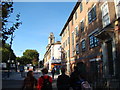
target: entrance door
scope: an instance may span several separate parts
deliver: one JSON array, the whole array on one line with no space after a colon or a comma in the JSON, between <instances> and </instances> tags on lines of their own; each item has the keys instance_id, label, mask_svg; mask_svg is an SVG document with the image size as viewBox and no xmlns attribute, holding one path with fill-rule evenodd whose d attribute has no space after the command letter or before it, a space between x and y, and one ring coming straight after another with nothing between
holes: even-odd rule
<instances>
[{"instance_id":1,"label":"entrance door","mask_svg":"<svg viewBox=\"0 0 120 90\"><path fill-rule=\"evenodd\" d=\"M114 73L113 62L113 58L112 47L113 49L112 44L112 40L106 42L107 48L107 54L108 58L107 56L108 64L108 68L109 70L108 69L109 75L113 75Z\"/></svg>"}]
</instances>

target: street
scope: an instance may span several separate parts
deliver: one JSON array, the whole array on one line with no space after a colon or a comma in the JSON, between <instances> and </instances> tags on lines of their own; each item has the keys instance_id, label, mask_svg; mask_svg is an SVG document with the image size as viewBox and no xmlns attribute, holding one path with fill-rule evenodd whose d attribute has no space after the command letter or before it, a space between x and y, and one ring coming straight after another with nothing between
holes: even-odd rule
<instances>
[{"instance_id":1,"label":"street","mask_svg":"<svg viewBox=\"0 0 120 90\"><path fill-rule=\"evenodd\" d=\"M24 77L21 77L21 73L19 72L13 72L11 73L9 78L7 78L7 75L4 75L6 74L8 73L4 73L3 79L2 77L2 90L20 90L22 88ZM54 79L52 84L53 88L53 90L56 90L56 80L58 76L59 75L55 75L55 79ZM34 75L37 80L42 74L41 72L34 72ZM28 72L24 72L25 77L27 73ZM50 71L48 74L51 76L51 75Z\"/></svg>"}]
</instances>

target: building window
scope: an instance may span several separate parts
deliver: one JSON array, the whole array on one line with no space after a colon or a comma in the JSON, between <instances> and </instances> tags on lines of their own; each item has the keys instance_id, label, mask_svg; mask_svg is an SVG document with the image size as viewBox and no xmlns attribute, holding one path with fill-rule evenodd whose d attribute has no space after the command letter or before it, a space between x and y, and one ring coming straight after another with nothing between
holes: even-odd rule
<instances>
[{"instance_id":1,"label":"building window","mask_svg":"<svg viewBox=\"0 0 120 90\"><path fill-rule=\"evenodd\" d=\"M80 23L81 32L85 31L84 30L84 23L83 19Z\"/></svg>"},{"instance_id":2,"label":"building window","mask_svg":"<svg viewBox=\"0 0 120 90\"><path fill-rule=\"evenodd\" d=\"M70 28L69 24L68 23L68 32Z\"/></svg>"},{"instance_id":3,"label":"building window","mask_svg":"<svg viewBox=\"0 0 120 90\"><path fill-rule=\"evenodd\" d=\"M63 46L65 49L65 43L64 41Z\"/></svg>"},{"instance_id":4,"label":"building window","mask_svg":"<svg viewBox=\"0 0 120 90\"><path fill-rule=\"evenodd\" d=\"M66 50L65 57L66 59L67 57L67 52Z\"/></svg>"},{"instance_id":5,"label":"building window","mask_svg":"<svg viewBox=\"0 0 120 90\"><path fill-rule=\"evenodd\" d=\"M74 31L72 34L72 56L74 56Z\"/></svg>"},{"instance_id":6,"label":"building window","mask_svg":"<svg viewBox=\"0 0 120 90\"><path fill-rule=\"evenodd\" d=\"M77 10L75 13L75 19L77 19Z\"/></svg>"},{"instance_id":7,"label":"building window","mask_svg":"<svg viewBox=\"0 0 120 90\"><path fill-rule=\"evenodd\" d=\"M102 19L103 27L107 26L110 22L109 12L108 7L108 5L106 1L101 7L102 13Z\"/></svg>"},{"instance_id":8,"label":"building window","mask_svg":"<svg viewBox=\"0 0 120 90\"><path fill-rule=\"evenodd\" d=\"M65 31L64 29L63 36L64 38L65 35Z\"/></svg>"},{"instance_id":9,"label":"building window","mask_svg":"<svg viewBox=\"0 0 120 90\"><path fill-rule=\"evenodd\" d=\"M76 44L76 54L79 54L79 44Z\"/></svg>"},{"instance_id":10,"label":"building window","mask_svg":"<svg viewBox=\"0 0 120 90\"><path fill-rule=\"evenodd\" d=\"M66 47L67 45L67 39L66 41Z\"/></svg>"},{"instance_id":11,"label":"building window","mask_svg":"<svg viewBox=\"0 0 120 90\"><path fill-rule=\"evenodd\" d=\"M88 1L90 0L86 0L86 3L90 2Z\"/></svg>"},{"instance_id":12,"label":"building window","mask_svg":"<svg viewBox=\"0 0 120 90\"><path fill-rule=\"evenodd\" d=\"M72 56L74 56L74 45L72 45Z\"/></svg>"},{"instance_id":13,"label":"building window","mask_svg":"<svg viewBox=\"0 0 120 90\"><path fill-rule=\"evenodd\" d=\"M90 48L92 48L98 46L98 44L99 40L93 35L91 35L90 37L89 35L90 44Z\"/></svg>"},{"instance_id":14,"label":"building window","mask_svg":"<svg viewBox=\"0 0 120 90\"><path fill-rule=\"evenodd\" d=\"M67 30L65 28L64 32L64 36L65 36L67 32L66 33Z\"/></svg>"},{"instance_id":15,"label":"building window","mask_svg":"<svg viewBox=\"0 0 120 90\"><path fill-rule=\"evenodd\" d=\"M74 31L72 34L72 45L74 45Z\"/></svg>"},{"instance_id":16,"label":"building window","mask_svg":"<svg viewBox=\"0 0 120 90\"><path fill-rule=\"evenodd\" d=\"M81 44L82 46L82 51L85 51L85 40L82 40Z\"/></svg>"},{"instance_id":17,"label":"building window","mask_svg":"<svg viewBox=\"0 0 120 90\"><path fill-rule=\"evenodd\" d=\"M72 26L74 23L73 18L72 20Z\"/></svg>"},{"instance_id":18,"label":"building window","mask_svg":"<svg viewBox=\"0 0 120 90\"><path fill-rule=\"evenodd\" d=\"M117 19L120 17L120 0L115 0L116 13Z\"/></svg>"},{"instance_id":19,"label":"building window","mask_svg":"<svg viewBox=\"0 0 120 90\"><path fill-rule=\"evenodd\" d=\"M83 9L82 2L80 4L80 11L81 13Z\"/></svg>"},{"instance_id":20,"label":"building window","mask_svg":"<svg viewBox=\"0 0 120 90\"><path fill-rule=\"evenodd\" d=\"M70 38L68 36L68 45L70 42Z\"/></svg>"},{"instance_id":21,"label":"building window","mask_svg":"<svg viewBox=\"0 0 120 90\"><path fill-rule=\"evenodd\" d=\"M93 20L97 19L96 18L96 6L95 6L89 11L88 16L88 20L90 24Z\"/></svg>"},{"instance_id":22,"label":"building window","mask_svg":"<svg viewBox=\"0 0 120 90\"><path fill-rule=\"evenodd\" d=\"M79 35L78 28L78 27L75 28L76 32L76 36L78 36Z\"/></svg>"},{"instance_id":23,"label":"building window","mask_svg":"<svg viewBox=\"0 0 120 90\"><path fill-rule=\"evenodd\" d=\"M70 55L69 49L67 54L69 54L67 56L69 57L70 56L69 53Z\"/></svg>"}]
</instances>

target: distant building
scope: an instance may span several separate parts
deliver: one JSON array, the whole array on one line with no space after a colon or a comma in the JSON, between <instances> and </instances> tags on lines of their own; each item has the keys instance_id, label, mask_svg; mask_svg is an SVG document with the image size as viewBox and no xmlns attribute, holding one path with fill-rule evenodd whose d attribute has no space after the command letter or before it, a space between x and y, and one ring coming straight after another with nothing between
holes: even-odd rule
<instances>
[{"instance_id":1,"label":"distant building","mask_svg":"<svg viewBox=\"0 0 120 90\"><path fill-rule=\"evenodd\" d=\"M48 39L48 44L46 48L46 52L44 56L44 67L48 68L50 70L54 67L58 67L58 69L61 65L61 51L60 53L61 42L59 41L55 42L55 38L53 33L50 33L50 35Z\"/></svg>"},{"instance_id":2,"label":"distant building","mask_svg":"<svg viewBox=\"0 0 120 90\"><path fill-rule=\"evenodd\" d=\"M103 2L97 1L99 2L91 2L91 0L77 0L80 2L77 2L70 15L62 30L60 34L61 38L61 45L64 51L65 52L66 52L64 59L65 63L67 67L67 70L70 74L73 70L73 68L75 65L79 65L80 69L81 67L79 63L83 62L82 63L84 64L86 72L87 72L87 77L91 82L95 84L100 82L100 80L106 80L107 84L107 87L114 87L113 83L116 83L116 86L119 86L120 76L120 68L119 63L120 65L120 31L120 0L113 0L113 2L109 2L107 0Z\"/></svg>"}]
</instances>

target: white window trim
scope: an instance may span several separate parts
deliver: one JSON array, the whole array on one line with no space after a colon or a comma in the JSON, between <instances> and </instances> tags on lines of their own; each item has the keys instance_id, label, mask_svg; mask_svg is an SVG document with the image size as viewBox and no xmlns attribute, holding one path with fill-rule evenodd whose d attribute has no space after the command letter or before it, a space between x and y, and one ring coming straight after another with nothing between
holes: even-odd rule
<instances>
[{"instance_id":1,"label":"white window trim","mask_svg":"<svg viewBox=\"0 0 120 90\"><path fill-rule=\"evenodd\" d=\"M81 21L80 19L80 23L85 20L84 19L84 17Z\"/></svg>"},{"instance_id":2,"label":"white window trim","mask_svg":"<svg viewBox=\"0 0 120 90\"><path fill-rule=\"evenodd\" d=\"M82 41L87 39L84 38L79 41L82 42Z\"/></svg>"},{"instance_id":3,"label":"white window trim","mask_svg":"<svg viewBox=\"0 0 120 90\"><path fill-rule=\"evenodd\" d=\"M118 3L117 0L114 0L115 4L115 12L118 20L119 16L120 17L119 13L120 13L118 10L118 9L120 6L116 6L120 3L120 0L118 0Z\"/></svg>"},{"instance_id":4,"label":"white window trim","mask_svg":"<svg viewBox=\"0 0 120 90\"><path fill-rule=\"evenodd\" d=\"M79 29L78 28L78 24L75 28L75 37L76 35L76 27L78 31Z\"/></svg>"},{"instance_id":5,"label":"white window trim","mask_svg":"<svg viewBox=\"0 0 120 90\"><path fill-rule=\"evenodd\" d=\"M108 14L109 20L109 24L110 22L110 16L109 12L108 3L106 0L101 6L101 13L102 11L103 6L107 3ZM103 24L104 23L103 20L103 13L102 15L102 22L103 27L105 27ZM107 26L107 25L106 24L106 26Z\"/></svg>"},{"instance_id":6,"label":"white window trim","mask_svg":"<svg viewBox=\"0 0 120 90\"><path fill-rule=\"evenodd\" d=\"M75 30L78 26L77 24L75 27Z\"/></svg>"},{"instance_id":7,"label":"white window trim","mask_svg":"<svg viewBox=\"0 0 120 90\"><path fill-rule=\"evenodd\" d=\"M74 33L74 30L71 32Z\"/></svg>"},{"instance_id":8,"label":"white window trim","mask_svg":"<svg viewBox=\"0 0 120 90\"><path fill-rule=\"evenodd\" d=\"M80 11L80 7L81 8L79 4L79 11L82 12L83 10L83 2L82 0L80 4L82 4L82 11Z\"/></svg>"},{"instance_id":9,"label":"white window trim","mask_svg":"<svg viewBox=\"0 0 120 90\"><path fill-rule=\"evenodd\" d=\"M101 58L95 58L93 59L88 60L91 62L94 61L101 61Z\"/></svg>"},{"instance_id":10,"label":"white window trim","mask_svg":"<svg viewBox=\"0 0 120 90\"><path fill-rule=\"evenodd\" d=\"M74 31L72 31L72 35L74 32L74 42L75 40L75 35Z\"/></svg>"},{"instance_id":11,"label":"white window trim","mask_svg":"<svg viewBox=\"0 0 120 90\"><path fill-rule=\"evenodd\" d=\"M88 10L87 15L88 17L89 12L96 6L96 2L90 10Z\"/></svg>"}]
</instances>

